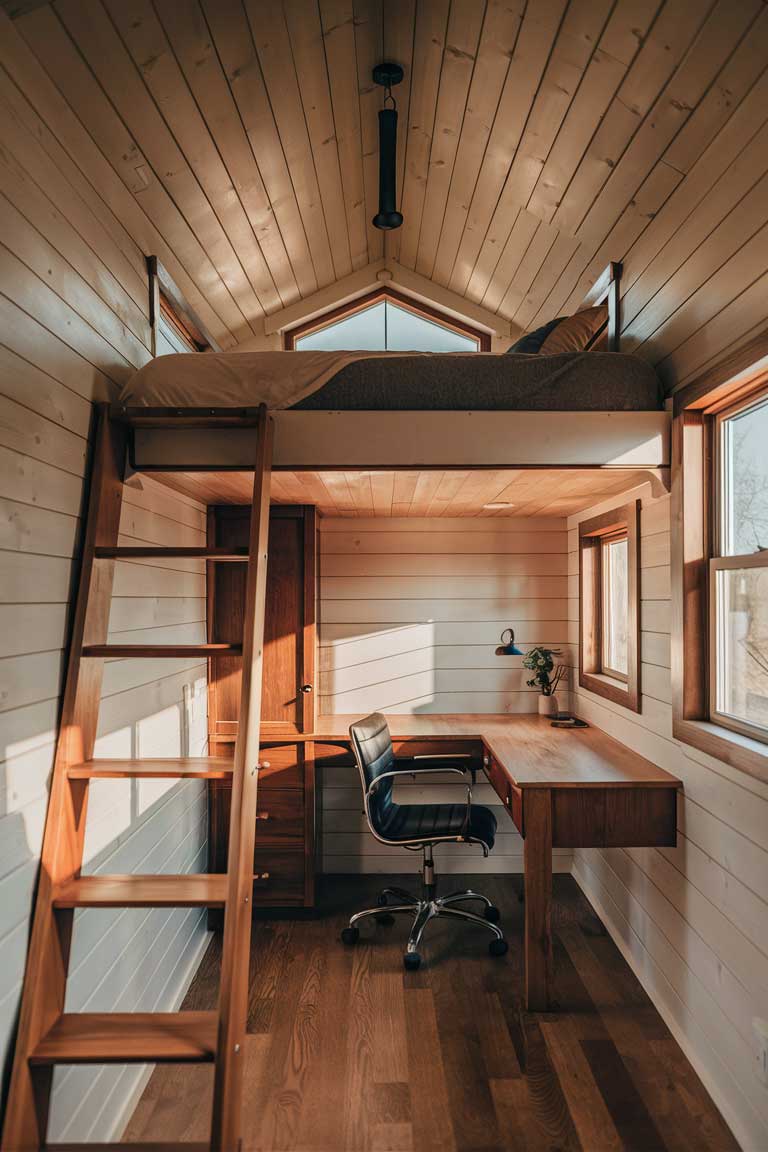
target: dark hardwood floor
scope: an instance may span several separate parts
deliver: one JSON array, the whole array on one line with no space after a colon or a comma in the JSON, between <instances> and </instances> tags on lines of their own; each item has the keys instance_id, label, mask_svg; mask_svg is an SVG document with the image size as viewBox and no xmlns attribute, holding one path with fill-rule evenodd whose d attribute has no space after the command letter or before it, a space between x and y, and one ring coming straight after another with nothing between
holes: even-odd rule
<instances>
[{"instance_id":1,"label":"dark hardwood floor","mask_svg":"<svg viewBox=\"0 0 768 1152\"><path fill-rule=\"evenodd\" d=\"M546 1152L663 1152L735 1152L737 1145L691 1067L572 878L555 877L556 993L568 1009L545 1016L522 1011L522 908L518 901L519 878L475 877L473 882L499 904L511 952L500 960L487 955L485 932L441 922L428 928L423 970L406 974L400 962L407 928L403 917L391 926L369 924L355 949L344 948L337 937L348 913L371 903L384 877L327 877L321 913L316 919L260 921L254 929L246 1087L244 1152ZM206 1139L210 1112L211 1069L183 1067L155 1070L125 1134L125 1140ZM186 999L187 1009L212 1008L217 990L220 939L213 940ZM465 886L470 878L446 877L442 889Z\"/></svg>"}]
</instances>

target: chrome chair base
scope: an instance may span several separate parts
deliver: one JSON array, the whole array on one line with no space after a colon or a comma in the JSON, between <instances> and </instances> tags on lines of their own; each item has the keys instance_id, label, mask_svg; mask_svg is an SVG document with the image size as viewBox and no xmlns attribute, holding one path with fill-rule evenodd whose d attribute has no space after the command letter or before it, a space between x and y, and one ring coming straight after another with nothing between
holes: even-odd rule
<instances>
[{"instance_id":1,"label":"chrome chair base","mask_svg":"<svg viewBox=\"0 0 768 1152\"><path fill-rule=\"evenodd\" d=\"M342 940L348 944L355 944L359 937L359 923L366 918L373 917L382 922L397 914L407 914L414 917L403 961L406 969L415 970L421 965L419 946L427 924L436 917L447 917L483 926L494 935L488 946L491 955L504 955L508 950L508 945L497 923L499 916L498 910L487 897L470 889L457 891L441 897L434 896L434 884L425 885L424 896L418 897L402 889L387 887L379 894L377 906L354 914L342 934ZM468 901L481 901L484 907L481 915L456 905ZM400 902L390 904L390 896Z\"/></svg>"}]
</instances>

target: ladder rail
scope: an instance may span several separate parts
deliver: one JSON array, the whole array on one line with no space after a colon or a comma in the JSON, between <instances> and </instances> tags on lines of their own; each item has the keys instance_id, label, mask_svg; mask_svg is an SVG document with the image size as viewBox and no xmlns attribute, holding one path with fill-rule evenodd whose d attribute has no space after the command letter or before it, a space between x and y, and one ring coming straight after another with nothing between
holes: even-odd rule
<instances>
[{"instance_id":1,"label":"ladder rail","mask_svg":"<svg viewBox=\"0 0 768 1152\"><path fill-rule=\"evenodd\" d=\"M265 618L272 438L272 423L264 406L259 414L250 533L250 553L247 573L243 649L241 697L232 789L227 892L219 999L219 1024L211 1132L211 1152L236 1152L240 1146L250 950L262 682L262 660Z\"/></svg>"},{"instance_id":2,"label":"ladder rail","mask_svg":"<svg viewBox=\"0 0 768 1152\"><path fill-rule=\"evenodd\" d=\"M89 493L80 572L67 659L67 667L45 825L9 1091L0 1147L5 1152L24 1152L44 1146L48 1116L52 1068L31 1069L28 1058L64 1010L73 910L55 913L52 902L53 886L77 874L82 863L88 788L85 780L69 781L67 768L91 758L95 741L104 660L80 661L83 643L106 643L115 562L94 564L95 548L116 546L118 536L126 449L125 427L109 420L107 405L98 405Z\"/></svg>"},{"instance_id":3,"label":"ladder rail","mask_svg":"<svg viewBox=\"0 0 768 1152\"><path fill-rule=\"evenodd\" d=\"M6 1113L0 1140L0 1152L31 1152L45 1147L54 1065L87 1057L96 1062L129 1062L137 1057L215 1061L210 1152L238 1152L241 1141L245 1032L247 1015L268 544L272 427L265 405L245 422L256 426L254 483L242 645L197 645L210 659L225 652L242 651L243 663L239 732L231 770L219 759L148 761L147 775L233 776L232 821L227 874L217 875L81 877L89 781L97 776L142 775L137 762L93 761L105 658L112 656L175 655L179 646L118 646L107 643L115 561L157 549L128 550L117 547L129 427L110 417L108 405L98 405L79 581L76 593L61 711ZM195 1024L190 1013L159 1016L66 1014L64 1010L74 909L78 907L223 906L226 910L218 1011L208 1014L210 1042L185 1044L186 1029ZM239 550L204 550L207 560L244 561Z\"/></svg>"}]
</instances>

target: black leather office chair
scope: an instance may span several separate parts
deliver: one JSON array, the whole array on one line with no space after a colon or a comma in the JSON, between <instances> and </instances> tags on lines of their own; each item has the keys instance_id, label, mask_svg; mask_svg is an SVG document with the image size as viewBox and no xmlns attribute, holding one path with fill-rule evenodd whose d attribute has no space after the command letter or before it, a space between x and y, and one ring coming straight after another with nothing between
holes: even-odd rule
<instances>
[{"instance_id":1,"label":"black leather office chair","mask_svg":"<svg viewBox=\"0 0 768 1152\"><path fill-rule=\"evenodd\" d=\"M494 934L488 949L493 956L507 953L508 945L498 924L499 912L488 898L471 890L459 891L437 898L432 847L437 843L457 842L479 844L487 857L493 846L497 821L489 808L471 804L471 786L467 788L467 804L396 804L393 799L393 780L400 775L454 772L463 776L467 768L457 766L456 761L395 757L387 722L383 715L376 713L350 726L350 738L360 773L367 821L372 833L381 842L423 852L422 893L418 897L398 888L385 888L379 896L377 907L355 913L342 933L342 940L352 946L359 938L358 923L365 918L373 916L380 920L387 919L394 913L408 913L414 918L404 958L406 969L417 969L422 961L418 949L426 924L437 916L451 917L483 926ZM455 906L470 901L480 901L483 905L483 916ZM390 896L398 902L390 905Z\"/></svg>"}]
</instances>

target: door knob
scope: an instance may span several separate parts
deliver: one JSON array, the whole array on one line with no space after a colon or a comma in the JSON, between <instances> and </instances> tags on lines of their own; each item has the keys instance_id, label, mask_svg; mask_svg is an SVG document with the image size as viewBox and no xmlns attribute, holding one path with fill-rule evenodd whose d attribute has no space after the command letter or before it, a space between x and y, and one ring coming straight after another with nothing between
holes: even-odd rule
<instances>
[{"instance_id":1,"label":"door knob","mask_svg":"<svg viewBox=\"0 0 768 1152\"><path fill-rule=\"evenodd\" d=\"M312 692L312 684L305 684L300 687L300 692L307 694Z\"/></svg>"}]
</instances>

